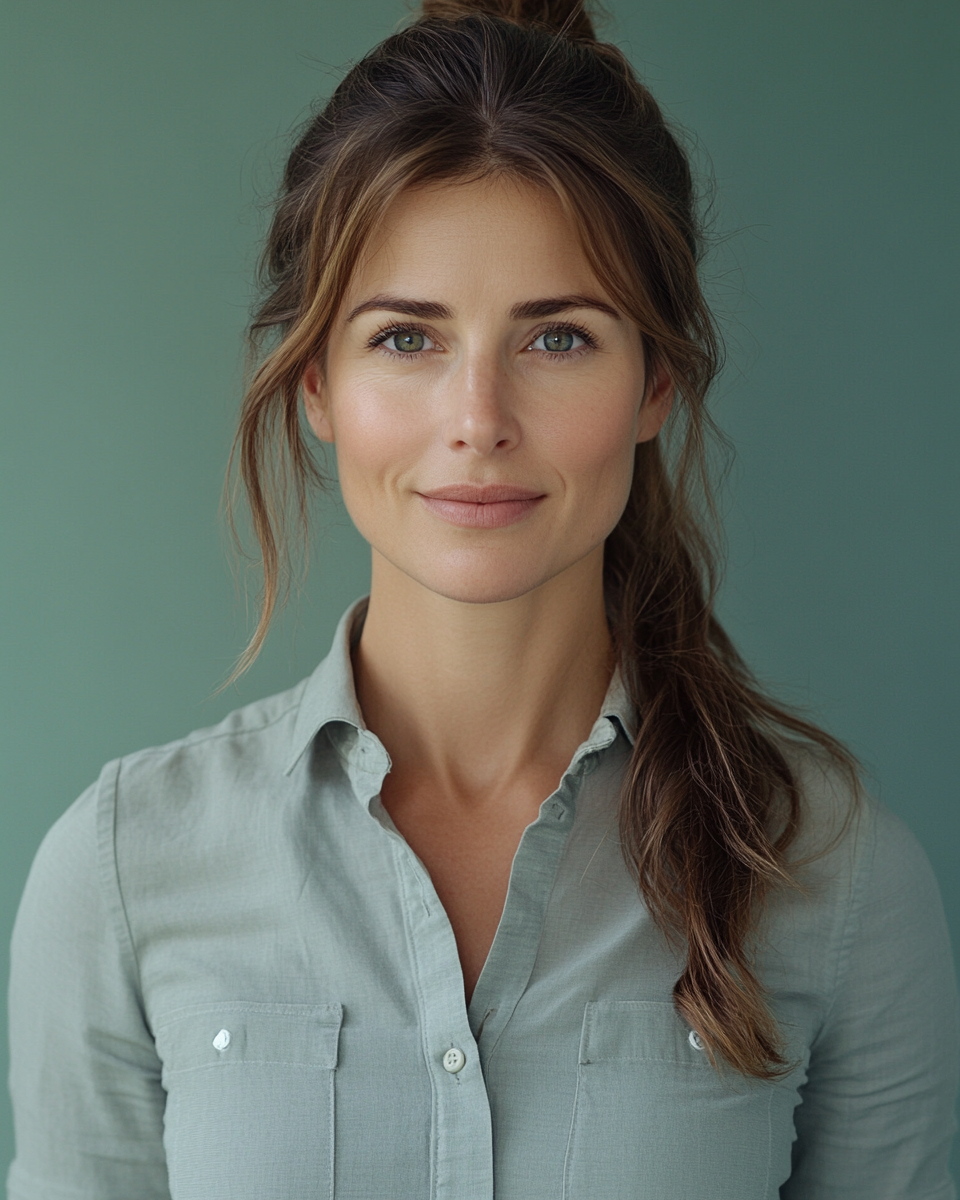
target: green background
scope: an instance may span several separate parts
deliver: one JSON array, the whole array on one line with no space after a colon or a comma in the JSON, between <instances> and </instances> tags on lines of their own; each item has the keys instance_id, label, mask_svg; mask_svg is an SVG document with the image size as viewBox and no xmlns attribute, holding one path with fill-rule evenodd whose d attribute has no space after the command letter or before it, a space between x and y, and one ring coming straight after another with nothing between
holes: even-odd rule
<instances>
[{"instance_id":1,"label":"green background","mask_svg":"<svg viewBox=\"0 0 960 1200\"><path fill-rule=\"evenodd\" d=\"M213 722L234 705L292 684L324 655L339 612L367 587L367 549L335 503L328 506L308 588L238 689L213 697L248 633L250 615L229 571L217 506L240 388L241 339L263 213L294 125L404 13L395 0L17 0L4 6L2 45L3 134L2 455L2 642L0 932L5 943L31 858L44 832L109 758ZM752 664L781 695L810 709L864 758L882 798L911 825L932 858L955 933L960 929L957 790L958 560L957 216L960 11L952 0L649 0L613 0L607 37L621 43L673 117L696 135L699 162L716 176L715 231L721 236L707 276L729 340L730 360L714 408L739 451L725 494L731 549L722 612ZM9 1109L3 1099L0 1158L10 1158Z\"/></svg>"}]
</instances>

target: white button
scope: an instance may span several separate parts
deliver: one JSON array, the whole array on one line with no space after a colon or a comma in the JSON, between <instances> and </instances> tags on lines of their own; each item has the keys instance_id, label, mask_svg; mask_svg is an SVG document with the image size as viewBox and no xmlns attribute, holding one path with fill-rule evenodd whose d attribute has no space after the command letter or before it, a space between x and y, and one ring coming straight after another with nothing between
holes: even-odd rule
<instances>
[{"instance_id":1,"label":"white button","mask_svg":"<svg viewBox=\"0 0 960 1200\"><path fill-rule=\"evenodd\" d=\"M229 1031L225 1029L221 1029L215 1037L212 1044L217 1051L224 1051L229 1045L231 1040L231 1036Z\"/></svg>"},{"instance_id":2,"label":"white button","mask_svg":"<svg viewBox=\"0 0 960 1200\"><path fill-rule=\"evenodd\" d=\"M691 1030L688 1037L689 1044L697 1051L702 1051L705 1049L705 1045L701 1037L695 1030Z\"/></svg>"},{"instance_id":3,"label":"white button","mask_svg":"<svg viewBox=\"0 0 960 1200\"><path fill-rule=\"evenodd\" d=\"M454 1074L459 1072L465 1064L466 1058L462 1050L454 1047L447 1050L443 1058L443 1066L449 1073Z\"/></svg>"}]
</instances>

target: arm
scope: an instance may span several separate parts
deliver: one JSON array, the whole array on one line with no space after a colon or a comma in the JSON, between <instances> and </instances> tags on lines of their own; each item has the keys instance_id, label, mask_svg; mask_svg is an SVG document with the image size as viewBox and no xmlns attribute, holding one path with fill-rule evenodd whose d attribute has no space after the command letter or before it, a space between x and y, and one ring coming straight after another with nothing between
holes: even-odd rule
<instances>
[{"instance_id":1,"label":"arm","mask_svg":"<svg viewBox=\"0 0 960 1200\"><path fill-rule=\"evenodd\" d=\"M113 867L112 803L98 811L99 784L88 790L52 828L37 853L21 902L12 940L10 997L11 1087L18 1150L8 1180L9 1200L170 1200L162 1138L165 1095L160 1082L160 1066L140 1003L136 962L127 933Z\"/></svg>"},{"instance_id":2,"label":"arm","mask_svg":"<svg viewBox=\"0 0 960 1200\"><path fill-rule=\"evenodd\" d=\"M852 905L833 1004L812 1050L809 1075L796 1116L797 1137L790 1180L781 1189L781 1200L954 1200L955 1194L947 1163L954 1130L953 1105L957 1079L958 1040L957 999L949 939L937 885L925 855L909 831L882 806L863 822L863 844L850 898Z\"/></svg>"}]
</instances>

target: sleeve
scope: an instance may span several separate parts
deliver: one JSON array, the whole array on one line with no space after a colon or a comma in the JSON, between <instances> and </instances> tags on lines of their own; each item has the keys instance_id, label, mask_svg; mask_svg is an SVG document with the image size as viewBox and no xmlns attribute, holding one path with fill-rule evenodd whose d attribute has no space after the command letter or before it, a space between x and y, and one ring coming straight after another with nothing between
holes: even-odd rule
<instances>
[{"instance_id":1,"label":"sleeve","mask_svg":"<svg viewBox=\"0 0 960 1200\"><path fill-rule=\"evenodd\" d=\"M8 1177L8 1200L170 1200L162 1138L165 1093L160 1083L160 1065L140 1000L136 963L126 930L113 862L113 802L98 805L99 792L112 796L107 769L99 784L86 791L48 833L34 860L17 915L11 947L10 1017L11 1083L17 1152Z\"/></svg>"},{"instance_id":2,"label":"sleeve","mask_svg":"<svg viewBox=\"0 0 960 1200\"><path fill-rule=\"evenodd\" d=\"M949 937L938 887L927 858L912 834L887 810L878 805L861 828L863 841L849 899L851 907L832 1006L812 1048L807 1082L795 1118L797 1132L791 1177L781 1190L782 1200L951 1200L956 1196L947 1165L955 1126L953 1107L958 1075L958 1019L957 994Z\"/></svg>"}]
</instances>

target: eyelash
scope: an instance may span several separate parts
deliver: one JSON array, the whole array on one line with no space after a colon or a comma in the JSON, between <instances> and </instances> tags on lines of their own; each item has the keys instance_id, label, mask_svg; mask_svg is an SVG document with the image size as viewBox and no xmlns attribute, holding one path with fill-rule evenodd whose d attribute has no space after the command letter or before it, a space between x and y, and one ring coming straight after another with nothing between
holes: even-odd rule
<instances>
[{"instance_id":1,"label":"eyelash","mask_svg":"<svg viewBox=\"0 0 960 1200\"><path fill-rule=\"evenodd\" d=\"M582 352L588 349L596 349L598 345L597 339L583 328L568 322L556 322L546 326L533 336L531 343L548 332L567 332L581 338L585 345L568 351L560 352L538 351L552 361L563 360L580 357ZM370 338L367 344L372 349L379 347L392 336L400 333L412 331L421 333L426 337L431 336L425 327L417 323L393 324L380 330ZM423 351L403 353L396 351L385 351L386 353L405 358L418 358Z\"/></svg>"}]
</instances>

